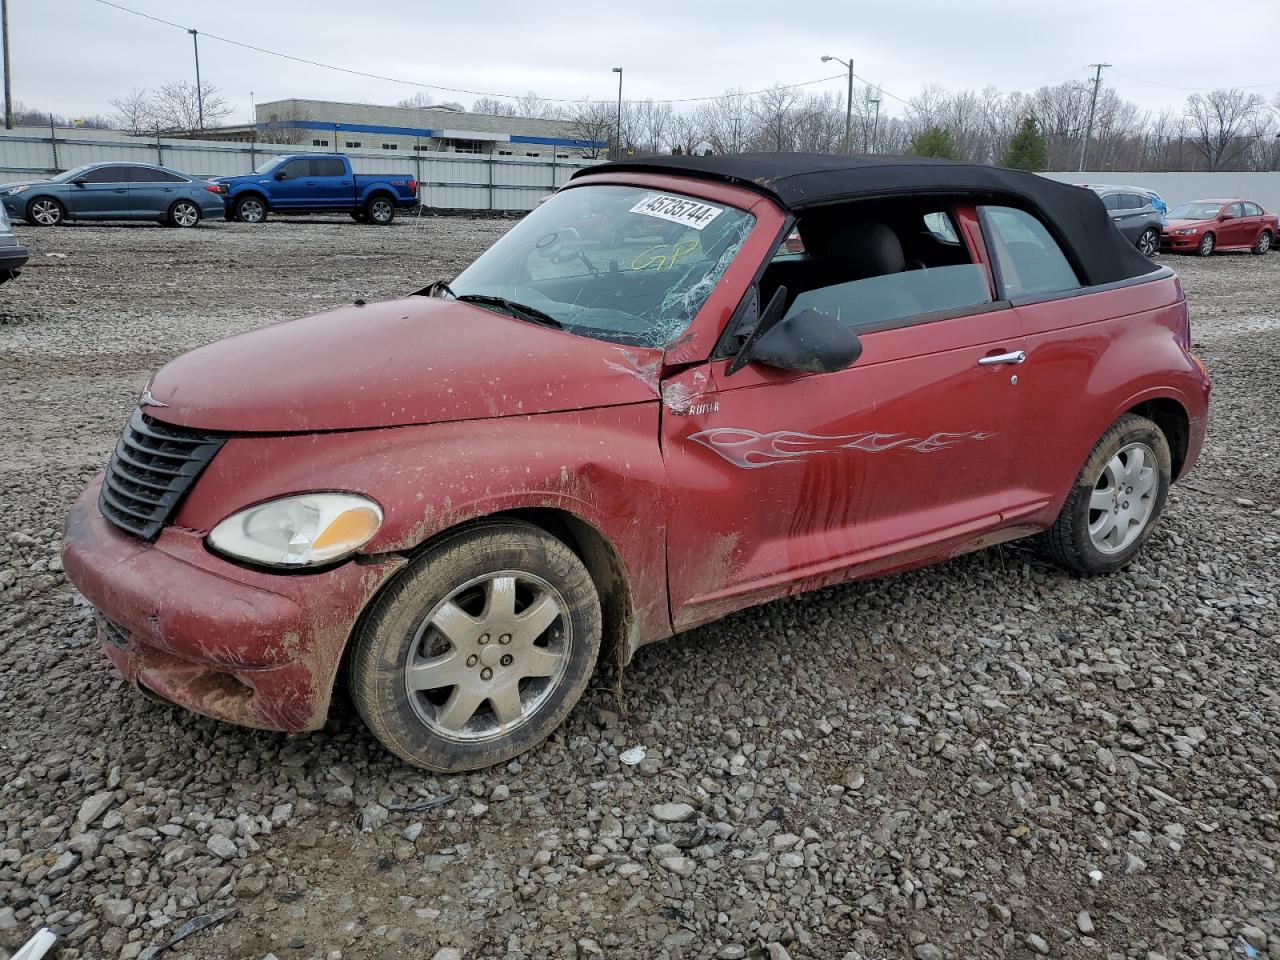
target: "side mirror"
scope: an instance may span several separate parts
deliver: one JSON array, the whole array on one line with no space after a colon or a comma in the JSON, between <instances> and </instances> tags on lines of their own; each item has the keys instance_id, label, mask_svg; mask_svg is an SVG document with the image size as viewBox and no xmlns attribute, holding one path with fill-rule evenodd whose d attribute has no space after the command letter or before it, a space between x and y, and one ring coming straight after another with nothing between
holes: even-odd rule
<instances>
[{"instance_id":1,"label":"side mirror","mask_svg":"<svg viewBox=\"0 0 1280 960\"><path fill-rule=\"evenodd\" d=\"M78 178L71 181L72 184L76 186L81 187L85 186L85 179Z\"/></svg>"},{"instance_id":2,"label":"side mirror","mask_svg":"<svg viewBox=\"0 0 1280 960\"><path fill-rule=\"evenodd\" d=\"M1217 217L1218 221L1225 221L1230 220L1235 218L1231 213L1226 211L1222 211Z\"/></svg>"},{"instance_id":3,"label":"side mirror","mask_svg":"<svg viewBox=\"0 0 1280 960\"><path fill-rule=\"evenodd\" d=\"M281 170L274 175L274 180L278 181L282 181L287 179L287 174L285 171Z\"/></svg>"},{"instance_id":4,"label":"side mirror","mask_svg":"<svg viewBox=\"0 0 1280 960\"><path fill-rule=\"evenodd\" d=\"M806 309L797 314L784 318L765 331L750 347L750 360L782 369L810 373L828 373L847 369L861 356L863 345L855 333L832 316L813 309Z\"/></svg>"}]
</instances>

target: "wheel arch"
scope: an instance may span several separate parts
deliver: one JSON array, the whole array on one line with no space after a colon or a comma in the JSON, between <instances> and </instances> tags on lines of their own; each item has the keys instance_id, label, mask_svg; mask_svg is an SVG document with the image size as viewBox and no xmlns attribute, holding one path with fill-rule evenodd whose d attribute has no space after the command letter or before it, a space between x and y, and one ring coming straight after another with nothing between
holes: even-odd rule
<instances>
[{"instance_id":1,"label":"wheel arch","mask_svg":"<svg viewBox=\"0 0 1280 960\"><path fill-rule=\"evenodd\" d=\"M1143 416L1153 421L1165 436L1170 448L1173 481L1181 478L1186 461L1190 440L1190 414L1180 401L1171 397L1161 396L1145 400L1129 407L1125 412Z\"/></svg>"},{"instance_id":2,"label":"wheel arch","mask_svg":"<svg viewBox=\"0 0 1280 960\"><path fill-rule=\"evenodd\" d=\"M24 218L29 223L35 222L30 213L32 206L39 200L48 200L52 201L58 205L62 212L62 220L74 219L74 216L66 200L54 194L48 193L40 193L29 198L24 209Z\"/></svg>"},{"instance_id":3,"label":"wheel arch","mask_svg":"<svg viewBox=\"0 0 1280 960\"><path fill-rule=\"evenodd\" d=\"M233 195L230 200L233 207L244 199L250 198L254 198L263 203L265 209L269 211L272 209L270 201L267 195L262 191L255 189L245 189Z\"/></svg>"},{"instance_id":4,"label":"wheel arch","mask_svg":"<svg viewBox=\"0 0 1280 960\"><path fill-rule=\"evenodd\" d=\"M197 223L204 219L204 212L200 205L195 199L188 197L178 197L174 199L166 210L166 219L171 218L174 208L181 203L189 203L196 209L197 215Z\"/></svg>"}]
</instances>

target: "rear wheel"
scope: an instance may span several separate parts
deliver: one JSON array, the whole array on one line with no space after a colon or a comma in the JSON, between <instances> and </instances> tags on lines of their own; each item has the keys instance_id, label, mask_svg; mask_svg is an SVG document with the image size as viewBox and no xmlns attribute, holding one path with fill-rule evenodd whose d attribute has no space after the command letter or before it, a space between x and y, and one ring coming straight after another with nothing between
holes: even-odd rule
<instances>
[{"instance_id":1,"label":"rear wheel","mask_svg":"<svg viewBox=\"0 0 1280 960\"><path fill-rule=\"evenodd\" d=\"M267 209L264 201L257 196L246 196L237 200L234 207L236 219L245 223L256 224L265 221L267 213Z\"/></svg>"},{"instance_id":2,"label":"rear wheel","mask_svg":"<svg viewBox=\"0 0 1280 960\"><path fill-rule=\"evenodd\" d=\"M29 223L39 226L57 226L65 220L66 213L65 209L59 201L50 197L37 197L30 201L27 208L26 218Z\"/></svg>"},{"instance_id":3,"label":"rear wheel","mask_svg":"<svg viewBox=\"0 0 1280 960\"><path fill-rule=\"evenodd\" d=\"M1197 248L1197 254L1202 257L1207 257L1213 254L1216 246L1216 236L1212 233L1206 233L1202 238Z\"/></svg>"},{"instance_id":4,"label":"rear wheel","mask_svg":"<svg viewBox=\"0 0 1280 960\"><path fill-rule=\"evenodd\" d=\"M1273 236L1269 230L1264 230L1259 236L1251 251L1255 255L1264 255L1271 250L1273 242Z\"/></svg>"},{"instance_id":5,"label":"rear wheel","mask_svg":"<svg viewBox=\"0 0 1280 960\"><path fill-rule=\"evenodd\" d=\"M1171 456L1166 437L1152 420L1133 414L1126 414L1114 423L1099 440L1081 470L1060 513L1045 537L1047 552L1057 563L1083 574L1111 573L1126 566L1146 541L1163 510L1171 478Z\"/></svg>"},{"instance_id":6,"label":"rear wheel","mask_svg":"<svg viewBox=\"0 0 1280 960\"><path fill-rule=\"evenodd\" d=\"M596 588L580 559L562 542L536 527L518 522L492 522L458 532L428 550L378 598L355 637L347 672L351 697L370 730L389 750L412 764L439 771L470 770L504 762L542 742L566 717L587 685L600 646L601 614Z\"/></svg>"},{"instance_id":7,"label":"rear wheel","mask_svg":"<svg viewBox=\"0 0 1280 960\"><path fill-rule=\"evenodd\" d=\"M1160 235L1158 229L1151 227L1145 230L1139 237L1136 245L1139 251L1148 257L1153 257L1158 250L1160 242Z\"/></svg>"},{"instance_id":8,"label":"rear wheel","mask_svg":"<svg viewBox=\"0 0 1280 960\"><path fill-rule=\"evenodd\" d=\"M395 207L391 199L383 195L379 195L368 199L364 209L364 216L367 221L376 225L386 225L391 223L395 216Z\"/></svg>"},{"instance_id":9,"label":"rear wheel","mask_svg":"<svg viewBox=\"0 0 1280 960\"><path fill-rule=\"evenodd\" d=\"M199 207L190 200L179 200L170 207L167 216L167 223L172 226L186 228L197 226L202 216Z\"/></svg>"}]
</instances>

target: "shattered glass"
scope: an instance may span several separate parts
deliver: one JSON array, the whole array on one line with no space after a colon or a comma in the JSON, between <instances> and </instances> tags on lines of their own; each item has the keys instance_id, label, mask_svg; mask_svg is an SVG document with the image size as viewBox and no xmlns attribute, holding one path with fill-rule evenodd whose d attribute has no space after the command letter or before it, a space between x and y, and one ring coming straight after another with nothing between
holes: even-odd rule
<instances>
[{"instance_id":1,"label":"shattered glass","mask_svg":"<svg viewBox=\"0 0 1280 960\"><path fill-rule=\"evenodd\" d=\"M750 214L735 208L688 196L639 187L612 185L588 185L564 190L533 211L449 285L454 294L499 297L553 316L568 332L637 347L662 348L683 334L742 248L756 221Z\"/></svg>"}]
</instances>

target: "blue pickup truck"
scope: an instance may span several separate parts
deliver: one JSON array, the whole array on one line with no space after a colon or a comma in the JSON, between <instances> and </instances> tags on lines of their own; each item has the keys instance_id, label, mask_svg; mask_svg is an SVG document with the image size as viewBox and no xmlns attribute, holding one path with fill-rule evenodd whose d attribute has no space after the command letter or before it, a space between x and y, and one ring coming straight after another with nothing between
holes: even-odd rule
<instances>
[{"instance_id":1,"label":"blue pickup truck","mask_svg":"<svg viewBox=\"0 0 1280 960\"><path fill-rule=\"evenodd\" d=\"M391 223L398 209L417 207L419 202L417 182L412 174L380 175L355 175L346 156L309 154L276 156L259 165L252 175L216 178L224 199L227 218L247 223L261 223L272 213L287 214L346 210L356 221L382 225Z\"/></svg>"}]
</instances>

